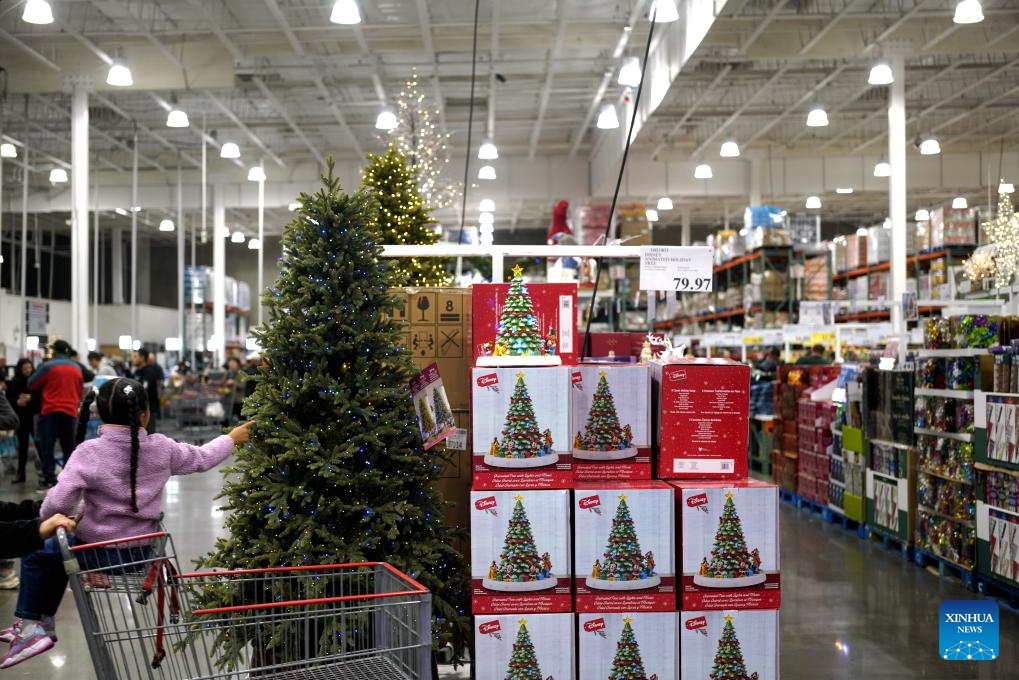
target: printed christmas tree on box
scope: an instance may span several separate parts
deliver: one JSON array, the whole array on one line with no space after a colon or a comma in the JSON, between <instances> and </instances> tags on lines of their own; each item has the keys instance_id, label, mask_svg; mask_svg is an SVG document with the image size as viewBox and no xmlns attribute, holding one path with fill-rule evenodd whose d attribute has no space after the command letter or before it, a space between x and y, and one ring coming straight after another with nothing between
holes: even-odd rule
<instances>
[{"instance_id":1,"label":"printed christmas tree on box","mask_svg":"<svg viewBox=\"0 0 1019 680\"><path fill-rule=\"evenodd\" d=\"M530 522L523 504L524 497L517 494L498 563L492 561L482 585L487 589L515 592L545 590L557 586L557 580L552 570L553 566L549 552L538 553Z\"/></svg>"},{"instance_id":2,"label":"printed christmas tree on box","mask_svg":"<svg viewBox=\"0 0 1019 680\"><path fill-rule=\"evenodd\" d=\"M607 371L599 371L599 379L588 414L583 434L578 431L574 439L573 452L575 458L585 460L622 460L636 456L638 450L634 445L634 436L630 424L621 425L613 396L607 377Z\"/></svg>"},{"instance_id":3,"label":"printed christmas tree on box","mask_svg":"<svg viewBox=\"0 0 1019 680\"><path fill-rule=\"evenodd\" d=\"M498 616L477 616L475 632L475 672L478 680L571 680L574 676L574 623L572 614L536 614L523 617L517 614Z\"/></svg>"},{"instance_id":4,"label":"printed christmas tree on box","mask_svg":"<svg viewBox=\"0 0 1019 680\"><path fill-rule=\"evenodd\" d=\"M681 612L680 642L681 676L709 680L778 680L778 612L766 610L751 611Z\"/></svg>"},{"instance_id":5,"label":"printed christmas tree on box","mask_svg":"<svg viewBox=\"0 0 1019 680\"><path fill-rule=\"evenodd\" d=\"M766 575L760 571L761 559L758 548L748 551L740 519L733 500L733 493L728 491L718 526L710 556L710 561L705 557L702 561L698 574L694 578L694 583L701 586L716 588L740 588L762 584L766 579Z\"/></svg>"},{"instance_id":6,"label":"printed christmas tree on box","mask_svg":"<svg viewBox=\"0 0 1019 680\"><path fill-rule=\"evenodd\" d=\"M497 303L498 321L496 325L494 342L482 342L480 355L476 359L476 365L484 367L511 366L557 366L563 364L558 352L559 339L556 332L555 321L557 310L547 317L539 319L527 287L524 282L522 268L518 265L513 268L509 291L500 310ZM575 315L570 308L570 323L575 325Z\"/></svg>"},{"instance_id":7,"label":"printed christmas tree on box","mask_svg":"<svg viewBox=\"0 0 1019 680\"><path fill-rule=\"evenodd\" d=\"M526 374L520 371L516 376L516 382L501 434L503 439L493 438L489 451L483 460L486 464L498 467L517 468L540 467L555 464L559 457L553 449L554 443L550 429L540 430L536 418L532 400L525 381Z\"/></svg>"},{"instance_id":8,"label":"printed christmas tree on box","mask_svg":"<svg viewBox=\"0 0 1019 680\"><path fill-rule=\"evenodd\" d=\"M652 551L642 553L625 494L619 494L618 503L605 550L600 560L595 560L586 583L589 587L605 590L635 590L656 587L662 580L655 572L655 559Z\"/></svg>"},{"instance_id":9,"label":"printed christmas tree on box","mask_svg":"<svg viewBox=\"0 0 1019 680\"><path fill-rule=\"evenodd\" d=\"M611 680L676 680L678 668L676 651L677 629L676 613L628 613L582 613L578 616L580 672L580 678L607 678Z\"/></svg>"}]
</instances>

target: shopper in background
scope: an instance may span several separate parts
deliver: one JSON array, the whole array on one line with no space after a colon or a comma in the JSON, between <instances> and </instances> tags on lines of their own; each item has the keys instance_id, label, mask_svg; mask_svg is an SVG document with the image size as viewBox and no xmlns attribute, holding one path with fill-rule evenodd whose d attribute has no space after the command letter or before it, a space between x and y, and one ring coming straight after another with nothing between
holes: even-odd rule
<instances>
[{"instance_id":1,"label":"shopper in background","mask_svg":"<svg viewBox=\"0 0 1019 680\"><path fill-rule=\"evenodd\" d=\"M755 380L768 381L774 380L778 366L780 362L780 351L776 348L771 348L766 351L763 357L754 364Z\"/></svg>"},{"instance_id":2,"label":"shopper in background","mask_svg":"<svg viewBox=\"0 0 1019 680\"><path fill-rule=\"evenodd\" d=\"M8 541L17 541L17 536L7 536L7 517L12 520L21 519L16 512L17 505L4 503L0 512L0 536L3 540L0 544L0 557L13 557L20 556L20 552L7 553L7 547ZM19 579L15 569L15 561L3 558L0 562L0 589L13 589L19 587ZM8 399L0 398L0 429L10 430L17 429L19 424L19 419Z\"/></svg>"},{"instance_id":3,"label":"shopper in background","mask_svg":"<svg viewBox=\"0 0 1019 680\"><path fill-rule=\"evenodd\" d=\"M17 430L18 446L18 466L14 484L20 484L25 482L26 469L30 439L34 436L35 428L35 418L40 412L41 402L39 396L28 390L27 381L34 371L34 366L30 359L23 357L18 360L14 375L7 385L6 396L18 417L19 423Z\"/></svg>"},{"instance_id":4,"label":"shopper in background","mask_svg":"<svg viewBox=\"0 0 1019 680\"><path fill-rule=\"evenodd\" d=\"M206 471L223 461L240 445L248 441L250 421L200 447L175 441L159 434L150 435L142 431L151 416L146 391L138 381L119 377L106 382L96 391L90 391L81 405L77 438L81 445L81 455L75 456L65 469L57 485L47 494L40 511L42 516L57 512L70 513L80 504L77 530L71 541L75 543L91 543L140 535L155 531L162 515L161 502L164 486L171 476ZM68 578L59 546L55 539L48 539L42 548L22 559L22 581L12 626L0 632L0 638L12 641L10 649L0 662L0 668L8 668L52 648L56 638L53 619L67 586ZM78 552L78 560L87 570L119 563L108 550ZM93 403L96 407L103 424L98 438L83 442L86 421Z\"/></svg>"},{"instance_id":5,"label":"shopper in background","mask_svg":"<svg viewBox=\"0 0 1019 680\"><path fill-rule=\"evenodd\" d=\"M37 430L37 445L42 466L42 477L39 488L48 488L56 483L55 461L54 457L55 445L60 442L65 467L74 449L77 412L84 390L85 377L81 365L71 359L70 354L73 350L65 340L56 340L51 347L52 358L44 362L27 381L27 388L41 395L40 413Z\"/></svg>"},{"instance_id":6,"label":"shopper in background","mask_svg":"<svg viewBox=\"0 0 1019 680\"><path fill-rule=\"evenodd\" d=\"M810 353L802 355L796 362L796 365L826 365L828 362L824 355L825 353L825 347L819 344L812 347Z\"/></svg>"},{"instance_id":7,"label":"shopper in background","mask_svg":"<svg viewBox=\"0 0 1019 680\"><path fill-rule=\"evenodd\" d=\"M245 396L246 374L242 369L239 357L230 357L227 362L227 367L228 385L230 385L232 392L232 414L233 422L241 422L241 412Z\"/></svg>"},{"instance_id":8,"label":"shopper in background","mask_svg":"<svg viewBox=\"0 0 1019 680\"><path fill-rule=\"evenodd\" d=\"M117 372L108 359L101 353L97 351L90 351L87 356L87 360L91 368L97 376L116 376Z\"/></svg>"},{"instance_id":9,"label":"shopper in background","mask_svg":"<svg viewBox=\"0 0 1019 680\"><path fill-rule=\"evenodd\" d=\"M146 348L140 348L132 354L132 364L133 370L130 377L143 385L147 395L150 412L145 428L148 434L154 434L157 430L157 421L160 414L160 390L163 379L163 373L161 369L154 361L154 356ZM148 360L153 356L153 362Z\"/></svg>"}]
</instances>

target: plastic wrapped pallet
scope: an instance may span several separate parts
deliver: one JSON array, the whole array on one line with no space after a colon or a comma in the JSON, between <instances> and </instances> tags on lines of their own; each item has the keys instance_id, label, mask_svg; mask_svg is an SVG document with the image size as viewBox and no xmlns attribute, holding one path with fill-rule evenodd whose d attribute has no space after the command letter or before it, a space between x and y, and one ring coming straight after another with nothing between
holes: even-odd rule
<instances>
[{"instance_id":1,"label":"plastic wrapped pallet","mask_svg":"<svg viewBox=\"0 0 1019 680\"><path fill-rule=\"evenodd\" d=\"M759 227L749 229L747 239L747 245L750 250L757 249L763 247L771 247L788 246L792 243L789 231L785 228L773 227L771 228Z\"/></svg>"},{"instance_id":2,"label":"plastic wrapped pallet","mask_svg":"<svg viewBox=\"0 0 1019 680\"><path fill-rule=\"evenodd\" d=\"M860 239L858 235L853 234L845 237L846 241L846 269L851 270L861 267L866 262L865 258L861 260L860 255Z\"/></svg>"},{"instance_id":3,"label":"plastic wrapped pallet","mask_svg":"<svg viewBox=\"0 0 1019 680\"><path fill-rule=\"evenodd\" d=\"M806 259L804 270L804 297L808 300L823 300L828 299L828 266L829 254Z\"/></svg>"},{"instance_id":4,"label":"plastic wrapped pallet","mask_svg":"<svg viewBox=\"0 0 1019 680\"><path fill-rule=\"evenodd\" d=\"M848 241L846 237L836 237L833 242L835 246L834 257L834 267L836 272L840 272L848 270Z\"/></svg>"},{"instance_id":5,"label":"plastic wrapped pallet","mask_svg":"<svg viewBox=\"0 0 1019 680\"><path fill-rule=\"evenodd\" d=\"M868 234L867 239L867 262L871 265L891 260L891 230L881 225L871 227L867 230Z\"/></svg>"}]
</instances>

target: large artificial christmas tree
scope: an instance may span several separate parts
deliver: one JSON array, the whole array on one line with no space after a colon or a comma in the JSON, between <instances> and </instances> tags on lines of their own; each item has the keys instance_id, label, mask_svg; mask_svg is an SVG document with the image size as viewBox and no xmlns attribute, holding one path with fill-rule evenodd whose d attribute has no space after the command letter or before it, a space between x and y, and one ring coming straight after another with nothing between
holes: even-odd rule
<instances>
[{"instance_id":1,"label":"large artificial christmas tree","mask_svg":"<svg viewBox=\"0 0 1019 680\"><path fill-rule=\"evenodd\" d=\"M660 584L660 578L654 571L654 555L650 552L642 553L625 494L619 494L619 500L608 538L608 543L601 560L597 560L592 568L591 577L586 580L589 586L604 589L638 589L651 587Z\"/></svg>"},{"instance_id":2,"label":"large artificial christmas tree","mask_svg":"<svg viewBox=\"0 0 1019 680\"><path fill-rule=\"evenodd\" d=\"M440 236L433 228L436 224L423 200L417 183L408 168L406 157L397 150L393 142L382 155L368 154L368 164L363 170L362 187L373 192L378 203L378 227L381 238L380 243L386 245L428 245L436 243ZM444 261L436 258L397 258L393 264L390 286L440 286L448 283L450 276L446 273Z\"/></svg>"},{"instance_id":3,"label":"large artificial christmas tree","mask_svg":"<svg viewBox=\"0 0 1019 680\"><path fill-rule=\"evenodd\" d=\"M636 452L632 445L633 437L630 426L621 427L614 400L605 371L601 371L596 389L588 414L583 435L578 432L574 454L579 458L590 459L619 459L634 456ZM607 455L590 455L594 452Z\"/></svg>"},{"instance_id":4,"label":"large artificial christmas tree","mask_svg":"<svg viewBox=\"0 0 1019 680\"><path fill-rule=\"evenodd\" d=\"M731 616L726 615L722 635L719 641L710 677L711 680L757 680L759 676L756 672L748 676L742 654L739 640L736 635Z\"/></svg>"},{"instance_id":5,"label":"large artificial christmas tree","mask_svg":"<svg viewBox=\"0 0 1019 680\"><path fill-rule=\"evenodd\" d=\"M513 275L508 295L502 310L498 326L495 345L493 352L497 355L520 356L538 356L542 354L542 337L529 293L523 279L523 269L517 264L512 270Z\"/></svg>"},{"instance_id":6,"label":"large artificial christmas tree","mask_svg":"<svg viewBox=\"0 0 1019 680\"><path fill-rule=\"evenodd\" d=\"M740 518L735 506L732 492L726 492L723 510L716 533L710 561L705 558L702 562L699 572L694 578L694 584L712 587L745 587L766 581L766 575L760 572L761 558L758 550L748 551Z\"/></svg>"},{"instance_id":7,"label":"large artificial christmas tree","mask_svg":"<svg viewBox=\"0 0 1019 680\"><path fill-rule=\"evenodd\" d=\"M1011 198L1011 193L999 192L995 218L985 221L982 225L988 241L995 249L995 273L997 277L997 283L998 287L1010 285L1019 271L1019 219L1016 215ZM1004 178L1001 183L1005 183Z\"/></svg>"},{"instance_id":8,"label":"large artificial christmas tree","mask_svg":"<svg viewBox=\"0 0 1019 680\"><path fill-rule=\"evenodd\" d=\"M487 464L505 467L533 467L553 464L559 458L553 450L553 443L550 429L540 431L534 411L532 400L524 380L526 375L523 371L516 375L517 379L501 433L503 438L493 442L492 449L484 459Z\"/></svg>"},{"instance_id":9,"label":"large artificial christmas tree","mask_svg":"<svg viewBox=\"0 0 1019 680\"><path fill-rule=\"evenodd\" d=\"M422 449L407 382L417 373L401 341L401 328L394 320L393 263L380 258L377 207L370 193L343 194L330 162L324 184L315 195L301 194L299 214L284 228L280 278L262 295L268 322L255 330L263 359L253 395L245 401L244 416L254 420L250 443L238 450L233 465L224 471L223 502L225 535L201 561L201 566L236 569L382 561L391 564L432 590L436 629L460 651L470 632L465 609L470 590L463 558L452 546L451 531L443 525L443 501L433 486L446 460ZM329 579L306 579L284 599L320 596ZM214 586L202 594L202 606L237 604L228 592ZM309 651L271 648L265 651L275 659L305 654ZM269 583L259 597L280 596ZM324 645L331 631L323 630L317 641Z\"/></svg>"},{"instance_id":10,"label":"large artificial christmas tree","mask_svg":"<svg viewBox=\"0 0 1019 680\"><path fill-rule=\"evenodd\" d=\"M505 680L543 680L540 668L526 623L526 619L520 619L516 639L513 645L513 650L508 663Z\"/></svg>"},{"instance_id":11,"label":"large artificial christmas tree","mask_svg":"<svg viewBox=\"0 0 1019 680\"><path fill-rule=\"evenodd\" d=\"M552 564L548 553L538 554L530 522L523 504L523 496L517 494L498 564L493 563L489 569L489 578L484 580L483 586L499 590L541 590L554 587L558 580L552 573Z\"/></svg>"},{"instance_id":12,"label":"large artificial christmas tree","mask_svg":"<svg viewBox=\"0 0 1019 680\"><path fill-rule=\"evenodd\" d=\"M623 618L624 625L617 643L610 674L608 680L651 680L654 676L647 676L642 659L638 642L632 628L632 620L629 616Z\"/></svg>"}]
</instances>

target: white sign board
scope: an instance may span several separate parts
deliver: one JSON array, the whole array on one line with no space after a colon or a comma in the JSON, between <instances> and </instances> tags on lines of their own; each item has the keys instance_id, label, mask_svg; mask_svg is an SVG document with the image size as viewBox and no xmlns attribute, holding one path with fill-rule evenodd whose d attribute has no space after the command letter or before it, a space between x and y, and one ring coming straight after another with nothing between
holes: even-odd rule
<instances>
[{"instance_id":1,"label":"white sign board","mask_svg":"<svg viewBox=\"0 0 1019 680\"><path fill-rule=\"evenodd\" d=\"M712 290L713 276L713 248L706 246L678 247L665 246L641 246L640 251L640 275L639 286L641 290L689 292L707 292Z\"/></svg>"}]
</instances>

